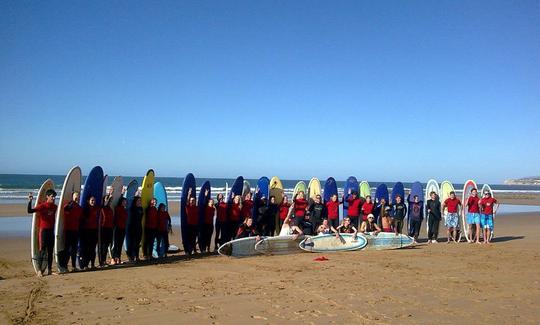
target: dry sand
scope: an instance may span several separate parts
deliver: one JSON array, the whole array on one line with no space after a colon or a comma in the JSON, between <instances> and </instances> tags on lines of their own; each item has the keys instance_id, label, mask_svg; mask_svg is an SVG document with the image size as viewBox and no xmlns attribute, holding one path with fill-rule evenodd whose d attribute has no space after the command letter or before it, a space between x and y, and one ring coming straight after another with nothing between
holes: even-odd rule
<instances>
[{"instance_id":1,"label":"dry sand","mask_svg":"<svg viewBox=\"0 0 540 325\"><path fill-rule=\"evenodd\" d=\"M540 311L537 304L540 299L540 214L515 214L497 218L497 237L492 245L465 244L420 244L413 248L390 251L362 251L325 254L329 261L323 262L312 261L319 255L307 253L283 256L263 256L240 259L214 256L186 259L178 255L165 264L127 267L40 278L35 277L28 255L29 238L0 238L0 323L90 323L94 324L166 322L171 323L205 323L220 324L243 323L278 324L286 322L323 324L334 323L540 323ZM179 245L178 234L171 242Z\"/></svg>"}]
</instances>

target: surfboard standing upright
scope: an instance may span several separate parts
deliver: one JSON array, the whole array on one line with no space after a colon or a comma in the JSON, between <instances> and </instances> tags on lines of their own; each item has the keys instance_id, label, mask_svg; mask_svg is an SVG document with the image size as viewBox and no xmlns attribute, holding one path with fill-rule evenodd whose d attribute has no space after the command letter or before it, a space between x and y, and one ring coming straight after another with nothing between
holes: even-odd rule
<instances>
[{"instance_id":1,"label":"surfboard standing upright","mask_svg":"<svg viewBox=\"0 0 540 325\"><path fill-rule=\"evenodd\" d=\"M80 192L81 188L82 176L81 170L79 166L73 166L68 173L65 178L57 210L55 226L55 236L54 253L58 269L60 272L64 272L68 271L61 266L68 260L67 252L65 250L65 240L64 217L64 206L70 202L71 202L74 192Z\"/></svg>"},{"instance_id":2,"label":"surfboard standing upright","mask_svg":"<svg viewBox=\"0 0 540 325\"><path fill-rule=\"evenodd\" d=\"M131 214L133 202L135 195L138 190L138 182L135 180L131 180L128 185L124 194L127 202L127 212L128 216L126 222L125 236L124 249L127 254L128 247L130 247L132 239L129 230L128 232L128 228L132 223L132 212Z\"/></svg>"},{"instance_id":3,"label":"surfboard standing upright","mask_svg":"<svg viewBox=\"0 0 540 325\"><path fill-rule=\"evenodd\" d=\"M412 232L411 226L410 217L413 212L416 213L420 212L420 214L422 214L424 207L425 202L424 201L423 188L421 183L417 181L412 184L411 187L407 200L408 202L408 207L407 228L410 235ZM420 206L422 210L420 211L414 211L412 207L415 206L414 203L414 199L415 195L418 199Z\"/></svg>"},{"instance_id":4,"label":"surfboard standing upright","mask_svg":"<svg viewBox=\"0 0 540 325\"><path fill-rule=\"evenodd\" d=\"M146 234L145 230L146 222L146 209L148 208L153 197L154 181L154 171L151 169L147 171L146 175L143 180L142 184L141 193L141 200L143 212L142 223L142 236L141 240L140 245L143 250L143 255L146 255L145 247L146 243ZM148 257L150 256L145 256Z\"/></svg>"},{"instance_id":5,"label":"surfboard standing upright","mask_svg":"<svg viewBox=\"0 0 540 325\"><path fill-rule=\"evenodd\" d=\"M489 185L488 184L484 184L481 191L482 195L482 197L485 192L489 192L491 195L491 197L495 198L494 195L493 191ZM493 217L493 229L491 229L490 236L490 242L492 238L493 240L494 234L495 215L495 210L494 212Z\"/></svg>"},{"instance_id":6,"label":"surfboard standing upright","mask_svg":"<svg viewBox=\"0 0 540 325\"><path fill-rule=\"evenodd\" d=\"M283 192L284 194L282 182L280 180L277 176L275 176L271 178L269 188L269 195L275 197L275 201L277 205L281 204L283 200ZM280 230L279 223L279 212L277 212L275 218L276 231L276 235L279 234Z\"/></svg>"},{"instance_id":7,"label":"surfboard standing upright","mask_svg":"<svg viewBox=\"0 0 540 325\"><path fill-rule=\"evenodd\" d=\"M426 234L430 235L429 234L429 214L427 210L427 202L430 198L430 194L431 192L435 192L438 197L440 196L440 189L438 183L434 179L430 179L427 184L426 187L424 197L424 203L426 219Z\"/></svg>"},{"instance_id":8,"label":"surfboard standing upright","mask_svg":"<svg viewBox=\"0 0 540 325\"><path fill-rule=\"evenodd\" d=\"M192 173L188 173L184 179L182 189L180 205L181 234L181 238L183 247L186 254L190 254L194 248L191 248L187 240L187 217L186 208L189 198L195 198L196 194L196 181L194 176ZM188 197L189 192L190 196Z\"/></svg>"},{"instance_id":9,"label":"surfboard standing upright","mask_svg":"<svg viewBox=\"0 0 540 325\"><path fill-rule=\"evenodd\" d=\"M477 187L476 183L472 180L467 180L467 181L464 185L462 196L462 203L463 207L461 215L463 227L463 231L468 242L470 242L472 237L473 239L474 237L474 231L473 233L469 233L469 225L467 221L467 210L468 210L466 206L471 193L470 193L473 188L477 188Z\"/></svg>"},{"instance_id":10,"label":"surfboard standing upright","mask_svg":"<svg viewBox=\"0 0 540 325\"><path fill-rule=\"evenodd\" d=\"M205 211L209 201L211 197L211 186L209 181L205 181L201 187L200 187L197 204L198 206L198 218L199 216L198 225L198 237L199 249L202 253L202 245L204 248L204 242L205 238L204 229L205 225L204 223L205 215Z\"/></svg>"},{"instance_id":11,"label":"surfboard standing upright","mask_svg":"<svg viewBox=\"0 0 540 325\"><path fill-rule=\"evenodd\" d=\"M359 189L359 184L357 178L353 176L350 176L346 181L344 187L342 199L343 209L343 217L346 217L348 214L348 207L349 205L347 201L349 195L349 191L358 193Z\"/></svg>"},{"instance_id":12,"label":"surfboard standing upright","mask_svg":"<svg viewBox=\"0 0 540 325\"><path fill-rule=\"evenodd\" d=\"M445 219L445 224L448 215L448 211L447 208L442 209L442 207L444 204L445 200L449 198L450 196L450 192L455 191L453 184L448 181L443 181L441 184L440 188L441 198L441 209L443 216L444 221ZM462 233L459 218L458 216L458 224L455 231L459 232L458 233L457 241L458 243L461 239Z\"/></svg>"},{"instance_id":13,"label":"surfboard standing upright","mask_svg":"<svg viewBox=\"0 0 540 325\"><path fill-rule=\"evenodd\" d=\"M44 272L47 267L47 260L48 256L46 251L41 257L40 254L40 240L39 219L37 213L33 213L32 218L31 243L31 252L32 264L37 275L40 271ZM46 196L45 194L49 189L54 190L54 184L51 179L47 179L41 186L38 192L34 207L46 201Z\"/></svg>"},{"instance_id":14,"label":"surfboard standing upright","mask_svg":"<svg viewBox=\"0 0 540 325\"><path fill-rule=\"evenodd\" d=\"M103 170L100 166L96 166L91 170L86 179L84 185L82 194L80 200L80 205L83 210L87 209L89 205L89 198L94 197L97 205L98 203L101 207L101 203L103 198L103 193L104 175ZM99 232L99 224L101 213L99 210L98 224L94 225L90 225ZM98 248L94 247L85 247L81 244L81 251L86 249L95 251ZM81 267L85 267L88 265L81 265ZM99 243L99 235L97 239Z\"/></svg>"},{"instance_id":15,"label":"surfboard standing upright","mask_svg":"<svg viewBox=\"0 0 540 325\"><path fill-rule=\"evenodd\" d=\"M360 192L360 196L364 198L365 200L366 196L371 196L371 189L369 183L366 181L362 181L360 184L359 188Z\"/></svg>"},{"instance_id":16,"label":"surfboard standing upright","mask_svg":"<svg viewBox=\"0 0 540 325\"><path fill-rule=\"evenodd\" d=\"M317 195L321 195L321 185L319 179L315 178L312 178L309 183L308 186L308 197L311 204L315 199Z\"/></svg>"}]
</instances>

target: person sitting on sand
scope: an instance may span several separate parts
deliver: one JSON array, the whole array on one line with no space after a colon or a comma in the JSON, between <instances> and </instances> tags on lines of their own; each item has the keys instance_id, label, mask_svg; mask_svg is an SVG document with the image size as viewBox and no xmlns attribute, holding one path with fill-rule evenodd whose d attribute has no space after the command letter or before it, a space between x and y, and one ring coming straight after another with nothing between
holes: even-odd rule
<instances>
[{"instance_id":1,"label":"person sitting on sand","mask_svg":"<svg viewBox=\"0 0 540 325\"><path fill-rule=\"evenodd\" d=\"M260 238L259 234L256 228L253 224L253 220L251 217L247 217L244 221L242 225L238 228L235 239L237 239L249 237L257 237L257 242Z\"/></svg>"},{"instance_id":2,"label":"person sitting on sand","mask_svg":"<svg viewBox=\"0 0 540 325\"><path fill-rule=\"evenodd\" d=\"M438 195L433 191L430 194L430 199L426 203L426 208L428 219L428 243L437 243L437 241L440 219L441 221L441 206Z\"/></svg>"},{"instance_id":3,"label":"person sitting on sand","mask_svg":"<svg viewBox=\"0 0 540 325\"><path fill-rule=\"evenodd\" d=\"M332 233L337 233L337 230L329 224L328 219L323 219L323 221L321 225L317 228L317 235L324 235Z\"/></svg>"},{"instance_id":4,"label":"person sitting on sand","mask_svg":"<svg viewBox=\"0 0 540 325\"><path fill-rule=\"evenodd\" d=\"M393 232L392 227L392 219L390 215L391 207L387 205L383 205L380 209L384 208L383 212L382 210L382 215L380 219L380 222L383 232ZM382 204L384 204L385 199L382 199Z\"/></svg>"},{"instance_id":5,"label":"person sitting on sand","mask_svg":"<svg viewBox=\"0 0 540 325\"><path fill-rule=\"evenodd\" d=\"M407 209L406 205L402 202L402 198L399 194L395 198L395 202L392 206L392 223L394 231L396 236L402 233L402 231L404 219L407 213Z\"/></svg>"},{"instance_id":6,"label":"person sitting on sand","mask_svg":"<svg viewBox=\"0 0 540 325\"><path fill-rule=\"evenodd\" d=\"M303 230L297 225L292 222L290 216L287 216L283 223L282 227L280 231L279 236L282 236L293 235L295 239L299 236L303 234Z\"/></svg>"},{"instance_id":7,"label":"person sitting on sand","mask_svg":"<svg viewBox=\"0 0 540 325\"><path fill-rule=\"evenodd\" d=\"M480 232L481 227L480 222L480 206L479 204L480 200L477 194L477 189L473 188L470 192L470 196L468 198L467 202L464 202L467 209L467 215L468 231L470 235L468 241L470 243L480 243Z\"/></svg>"},{"instance_id":8,"label":"person sitting on sand","mask_svg":"<svg viewBox=\"0 0 540 325\"><path fill-rule=\"evenodd\" d=\"M448 237L447 242L448 244L451 240L457 244L458 237L457 239L458 234L459 220L459 213L461 209L461 202L456 196L454 191L450 191L450 197L445 200L442 207L443 211L447 207L447 214L445 220L445 225L447 228L447 235Z\"/></svg>"},{"instance_id":9,"label":"person sitting on sand","mask_svg":"<svg viewBox=\"0 0 540 325\"><path fill-rule=\"evenodd\" d=\"M72 200L63 207L64 211L64 249L59 255L61 268L60 273L67 272L68 263L71 258L72 271L76 271L77 269L76 263L79 240L80 223L83 211L81 206L79 204L79 192L74 191L72 195Z\"/></svg>"},{"instance_id":10,"label":"person sitting on sand","mask_svg":"<svg viewBox=\"0 0 540 325\"><path fill-rule=\"evenodd\" d=\"M374 235L377 235L380 231L381 233L381 228L379 227L375 221L375 218L373 214L369 214L367 217L367 221L363 221L360 228L360 232L363 233L370 233Z\"/></svg>"},{"instance_id":11,"label":"person sitting on sand","mask_svg":"<svg viewBox=\"0 0 540 325\"><path fill-rule=\"evenodd\" d=\"M484 240L485 245L491 243L491 233L493 229L494 225L493 219L495 214L498 209L499 205L496 199L492 197L490 192L486 191L483 198L480 201L481 219L481 223L484 233L483 232Z\"/></svg>"},{"instance_id":12,"label":"person sitting on sand","mask_svg":"<svg viewBox=\"0 0 540 325\"><path fill-rule=\"evenodd\" d=\"M27 213L36 213L39 230L39 254L37 264L38 262L38 275L39 277L43 276L42 270L44 269L44 265L45 255L47 255L47 275L52 275L52 269L54 242L54 233L55 219L57 207L55 203L56 191L50 189L45 192L46 197L46 201L39 204L34 208L32 208L32 204L33 196L31 192L28 197Z\"/></svg>"},{"instance_id":13,"label":"person sitting on sand","mask_svg":"<svg viewBox=\"0 0 540 325\"><path fill-rule=\"evenodd\" d=\"M345 217L342 222L336 229L337 230L336 237L339 238L339 233L352 234L353 234L353 238L356 238L358 232L357 228L353 226L349 217Z\"/></svg>"}]
</instances>

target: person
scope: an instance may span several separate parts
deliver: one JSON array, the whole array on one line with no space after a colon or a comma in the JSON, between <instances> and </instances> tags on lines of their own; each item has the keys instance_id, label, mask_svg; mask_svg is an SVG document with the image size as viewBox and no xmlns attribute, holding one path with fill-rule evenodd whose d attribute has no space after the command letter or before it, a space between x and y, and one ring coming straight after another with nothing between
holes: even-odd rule
<instances>
[{"instance_id":1,"label":"person","mask_svg":"<svg viewBox=\"0 0 540 325\"><path fill-rule=\"evenodd\" d=\"M353 234L353 238L356 239L358 230L357 229L354 225L353 226L349 217L345 217L342 222L336 229L337 230L336 237L339 238L339 233Z\"/></svg>"},{"instance_id":2,"label":"person","mask_svg":"<svg viewBox=\"0 0 540 325\"><path fill-rule=\"evenodd\" d=\"M333 227L332 227L328 221L328 219L323 219L323 221L321 225L317 228L317 235L324 235L332 233L337 233L337 230Z\"/></svg>"},{"instance_id":3,"label":"person","mask_svg":"<svg viewBox=\"0 0 540 325\"><path fill-rule=\"evenodd\" d=\"M423 208L422 203L417 195L413 195L413 202L409 201L408 218L409 227L408 235L413 238L413 243L417 243L422 222L423 218Z\"/></svg>"},{"instance_id":4,"label":"person","mask_svg":"<svg viewBox=\"0 0 540 325\"><path fill-rule=\"evenodd\" d=\"M395 198L395 202L392 206L392 223L394 231L396 236L402 233L403 223L404 219L407 214L407 209L406 205L402 202L402 198L399 194Z\"/></svg>"},{"instance_id":5,"label":"person","mask_svg":"<svg viewBox=\"0 0 540 325\"><path fill-rule=\"evenodd\" d=\"M348 206L347 215L350 218L351 224L358 229L359 223L360 210L364 202L362 198L358 197L358 193L349 189L349 195L346 200L348 202Z\"/></svg>"},{"instance_id":6,"label":"person","mask_svg":"<svg viewBox=\"0 0 540 325\"><path fill-rule=\"evenodd\" d=\"M365 202L362 204L361 209L362 217L362 221L368 221L368 218L369 214L373 214L374 210L374 204L370 195L367 195L365 198Z\"/></svg>"},{"instance_id":7,"label":"person","mask_svg":"<svg viewBox=\"0 0 540 325\"><path fill-rule=\"evenodd\" d=\"M321 195L317 194L314 199L311 203L308 208L308 212L310 216L311 222L313 223L313 227L314 229L318 229L321 224L326 217L325 212L326 214L326 209L324 203L323 205Z\"/></svg>"},{"instance_id":8,"label":"person","mask_svg":"<svg viewBox=\"0 0 540 325\"><path fill-rule=\"evenodd\" d=\"M202 253L206 252L210 252L210 248L212 235L214 231L214 218L216 209L215 208L213 199L209 199L207 204L204 208L204 218L202 227L201 232L202 236L200 238L199 246Z\"/></svg>"},{"instance_id":9,"label":"person","mask_svg":"<svg viewBox=\"0 0 540 325\"><path fill-rule=\"evenodd\" d=\"M253 221L251 217L247 217L238 229L236 234L235 239L237 239L249 237L257 237L257 242L260 238L259 234L256 228L253 224Z\"/></svg>"},{"instance_id":10,"label":"person","mask_svg":"<svg viewBox=\"0 0 540 325\"><path fill-rule=\"evenodd\" d=\"M149 260L153 258L153 253L154 243L156 239L157 235L157 227L158 219L157 212L158 214L157 205L157 201L155 198L151 198L149 206L146 208L145 229L145 239L144 241L145 245L143 253L145 260Z\"/></svg>"},{"instance_id":11,"label":"person","mask_svg":"<svg viewBox=\"0 0 540 325\"><path fill-rule=\"evenodd\" d=\"M243 220L241 218L241 211L242 207L241 196L233 194L233 201L230 206L228 220L229 218L228 234L228 238L226 242L233 239L236 235L238 229L241 224L243 224Z\"/></svg>"},{"instance_id":12,"label":"person","mask_svg":"<svg viewBox=\"0 0 540 325\"><path fill-rule=\"evenodd\" d=\"M272 236L275 231L275 226L272 225L275 221L275 218L277 206L275 203L275 198L272 196L274 204L272 203L273 208L267 204L267 199L263 196L260 200L261 204L259 206L257 214L258 218L256 224L258 233L264 236Z\"/></svg>"},{"instance_id":13,"label":"person","mask_svg":"<svg viewBox=\"0 0 540 325\"><path fill-rule=\"evenodd\" d=\"M39 277L43 277L43 271L45 268L44 264L46 258L47 275L52 275L52 268L54 244L54 232L55 218L57 207L55 203L56 193L53 189L48 189L45 194L46 198L45 202L37 204L35 208L32 208L32 203L33 197L32 193L29 194L28 199L27 213L37 213L37 220L39 231L39 255L37 256L38 272Z\"/></svg>"},{"instance_id":14,"label":"person","mask_svg":"<svg viewBox=\"0 0 540 325\"><path fill-rule=\"evenodd\" d=\"M339 227L339 203L338 198L336 194L335 194L331 196L330 201L326 203L326 208L328 221L331 226L335 228Z\"/></svg>"},{"instance_id":15,"label":"person","mask_svg":"<svg viewBox=\"0 0 540 325\"><path fill-rule=\"evenodd\" d=\"M139 262L139 254L140 244L142 236L142 219L143 215L142 200L140 196L134 196L130 209L130 215L127 222L126 229L127 232L126 237L129 237L128 244L126 253L130 262Z\"/></svg>"},{"instance_id":16,"label":"person","mask_svg":"<svg viewBox=\"0 0 540 325\"><path fill-rule=\"evenodd\" d=\"M384 232L386 232L382 224L382 218L384 217L386 210L390 211L391 208L387 202L385 198L381 198L374 209L374 213L373 213L376 219L378 224L382 227Z\"/></svg>"},{"instance_id":17,"label":"person","mask_svg":"<svg viewBox=\"0 0 540 325\"><path fill-rule=\"evenodd\" d=\"M227 233L227 228L228 218L227 214L228 206L226 202L222 193L219 193L216 198L217 199L216 212L215 232L214 247L214 252L217 252L220 245L224 244L226 239L228 242Z\"/></svg>"},{"instance_id":18,"label":"person","mask_svg":"<svg viewBox=\"0 0 540 325\"><path fill-rule=\"evenodd\" d=\"M291 207L291 203L289 203L288 198L285 194L281 203L279 206L279 223L277 228L277 232L279 233L282 227L284 221L288 215L290 207Z\"/></svg>"},{"instance_id":19,"label":"person","mask_svg":"<svg viewBox=\"0 0 540 325\"><path fill-rule=\"evenodd\" d=\"M296 239L300 236L304 234L301 228L296 224L292 221L291 215L288 215L284 221L279 236L287 236L291 235L295 237L293 238Z\"/></svg>"},{"instance_id":20,"label":"person","mask_svg":"<svg viewBox=\"0 0 540 325\"><path fill-rule=\"evenodd\" d=\"M372 233L373 235L377 235L380 231L381 233L381 228L379 227L375 221L375 218L373 214L369 214L367 218L367 221L363 221L360 228L360 232L365 233Z\"/></svg>"},{"instance_id":21,"label":"person","mask_svg":"<svg viewBox=\"0 0 540 325\"><path fill-rule=\"evenodd\" d=\"M275 234L276 228L276 220L275 216L279 213L279 205L277 204L275 196L270 196L270 202L269 202L265 217L267 219L267 223L266 227L267 231L262 235L268 236L272 236Z\"/></svg>"},{"instance_id":22,"label":"person","mask_svg":"<svg viewBox=\"0 0 540 325\"><path fill-rule=\"evenodd\" d=\"M247 218L249 217L253 219L253 214L252 216L254 203L252 199L252 195L251 192L247 192L242 203L241 212L241 214L242 220Z\"/></svg>"},{"instance_id":23,"label":"person","mask_svg":"<svg viewBox=\"0 0 540 325\"><path fill-rule=\"evenodd\" d=\"M163 203L160 203L158 207L157 218L157 243L156 250L159 258L163 258L167 256L169 246L169 242L168 235L172 228L171 225L171 218L167 210L167 206Z\"/></svg>"},{"instance_id":24,"label":"person","mask_svg":"<svg viewBox=\"0 0 540 325\"><path fill-rule=\"evenodd\" d=\"M303 234L308 236L312 236L314 232L314 228L315 230L313 223L312 223L310 214L306 213L303 219L299 220L298 225L298 226L302 231Z\"/></svg>"},{"instance_id":25,"label":"person","mask_svg":"<svg viewBox=\"0 0 540 325\"><path fill-rule=\"evenodd\" d=\"M83 211L81 245L81 253L82 257L80 263L81 268L88 269L88 265L90 264L90 268L95 268L96 248L98 241L98 226L101 207L96 202L96 198L92 195L88 200L86 208Z\"/></svg>"},{"instance_id":26,"label":"person","mask_svg":"<svg viewBox=\"0 0 540 325\"><path fill-rule=\"evenodd\" d=\"M191 196L191 187L188 192L188 204L186 207L187 225L186 230L186 237L188 238L183 239L186 243L184 246L186 255L190 256L191 255L197 253L196 248L196 244L198 231L199 219L198 213L198 209L195 198Z\"/></svg>"},{"instance_id":27,"label":"person","mask_svg":"<svg viewBox=\"0 0 540 325\"><path fill-rule=\"evenodd\" d=\"M121 254L126 232L126 226L128 214L127 213L127 200L125 197L121 196L116 207L114 211L114 228L113 233L114 241L113 239L112 258L111 265L121 264Z\"/></svg>"},{"instance_id":28,"label":"person","mask_svg":"<svg viewBox=\"0 0 540 325\"><path fill-rule=\"evenodd\" d=\"M480 221L480 200L477 194L477 189L473 188L470 192L470 196L469 196L465 205L467 209L467 219L469 236L468 241L470 243L480 243L480 228L481 230Z\"/></svg>"},{"instance_id":29,"label":"person","mask_svg":"<svg viewBox=\"0 0 540 325\"><path fill-rule=\"evenodd\" d=\"M103 198L103 206L101 210L101 218L100 222L101 230L100 234L101 236L100 244L98 248L99 254L99 259L98 257L100 267L106 266L107 255L109 251L109 248L112 243L113 230L114 222L114 213L110 205L112 196L112 192Z\"/></svg>"},{"instance_id":30,"label":"person","mask_svg":"<svg viewBox=\"0 0 540 325\"><path fill-rule=\"evenodd\" d=\"M481 226L483 230L484 243L487 244L491 243L491 234L493 230L494 224L494 216L498 209L499 205L496 199L492 197L490 191L485 191L483 197L479 202L481 215L480 221L481 219Z\"/></svg>"},{"instance_id":31,"label":"person","mask_svg":"<svg viewBox=\"0 0 540 325\"><path fill-rule=\"evenodd\" d=\"M443 204L443 212L446 207L447 213L445 220L445 225L447 228L447 243L450 243L451 240L457 244L458 237L457 239L458 234L459 220L459 213L461 209L461 202L456 196L454 191L450 191L450 197L445 200Z\"/></svg>"},{"instance_id":32,"label":"person","mask_svg":"<svg viewBox=\"0 0 540 325\"><path fill-rule=\"evenodd\" d=\"M426 208L428 219L428 243L437 243L439 224L442 217L441 209L441 205L439 200L439 196L433 190L430 194L430 199L426 203Z\"/></svg>"},{"instance_id":33,"label":"person","mask_svg":"<svg viewBox=\"0 0 540 325\"><path fill-rule=\"evenodd\" d=\"M381 212L383 214L380 218L380 222L383 232L394 232L392 226L391 209L392 208L384 203L383 203L381 207L381 209L385 209ZM383 201L385 201L384 198Z\"/></svg>"},{"instance_id":34,"label":"person","mask_svg":"<svg viewBox=\"0 0 540 325\"><path fill-rule=\"evenodd\" d=\"M294 208L293 212L293 216L294 217L290 218L290 222L293 222L296 226L299 222L304 219L304 217L308 210L308 202L305 198L304 195L305 195L303 191L299 191L293 201Z\"/></svg>"},{"instance_id":35,"label":"person","mask_svg":"<svg viewBox=\"0 0 540 325\"><path fill-rule=\"evenodd\" d=\"M64 251L59 252L60 266L60 273L64 273L68 271L68 263L71 258L71 263L72 271L77 271L77 255L79 239L80 224L83 212L81 207L78 202L79 202L80 193L76 191L72 193L72 200L64 205Z\"/></svg>"}]
</instances>

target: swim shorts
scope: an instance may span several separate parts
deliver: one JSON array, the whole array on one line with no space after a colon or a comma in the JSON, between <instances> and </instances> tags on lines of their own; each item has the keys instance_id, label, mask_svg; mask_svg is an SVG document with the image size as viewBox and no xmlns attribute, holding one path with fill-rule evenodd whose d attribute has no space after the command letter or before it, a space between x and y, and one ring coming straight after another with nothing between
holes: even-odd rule
<instances>
[{"instance_id":1,"label":"swim shorts","mask_svg":"<svg viewBox=\"0 0 540 325\"><path fill-rule=\"evenodd\" d=\"M467 223L470 224L480 224L480 214L478 213L467 213Z\"/></svg>"},{"instance_id":2,"label":"swim shorts","mask_svg":"<svg viewBox=\"0 0 540 325\"><path fill-rule=\"evenodd\" d=\"M493 215L491 214L481 214L481 227L484 229L488 229L493 230L494 225L493 220Z\"/></svg>"},{"instance_id":3,"label":"swim shorts","mask_svg":"<svg viewBox=\"0 0 540 325\"><path fill-rule=\"evenodd\" d=\"M448 228L454 228L458 227L459 221L459 217L457 213L449 213L446 215L445 222L445 226Z\"/></svg>"}]
</instances>

